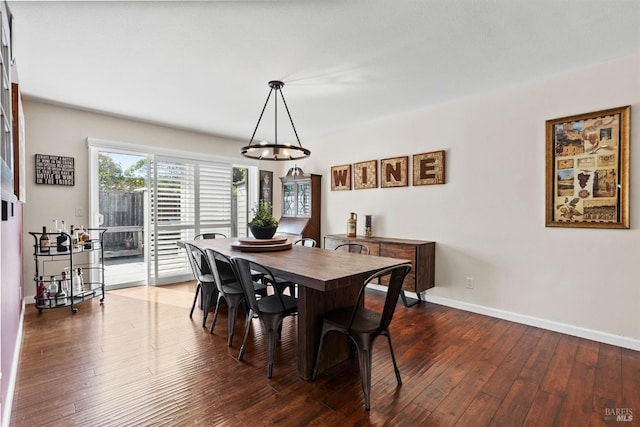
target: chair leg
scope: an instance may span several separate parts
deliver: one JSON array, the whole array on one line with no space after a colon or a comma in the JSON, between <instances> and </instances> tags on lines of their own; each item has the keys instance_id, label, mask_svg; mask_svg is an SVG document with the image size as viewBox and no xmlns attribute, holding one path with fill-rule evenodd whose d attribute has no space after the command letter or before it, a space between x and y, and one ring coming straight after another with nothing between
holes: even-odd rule
<instances>
[{"instance_id":1,"label":"chair leg","mask_svg":"<svg viewBox=\"0 0 640 427\"><path fill-rule=\"evenodd\" d=\"M272 378L273 365L274 361L275 345L274 340L275 342L275 331L269 327L267 335L267 352L268 360L267 377Z\"/></svg>"},{"instance_id":2,"label":"chair leg","mask_svg":"<svg viewBox=\"0 0 640 427\"><path fill-rule=\"evenodd\" d=\"M313 372L311 378L312 381L315 381L317 374L319 365L320 357L322 349L325 336L325 334L329 331L325 330L324 324L323 322L323 326L319 345L315 360Z\"/></svg>"},{"instance_id":3,"label":"chair leg","mask_svg":"<svg viewBox=\"0 0 640 427\"><path fill-rule=\"evenodd\" d=\"M243 298L239 296L235 295L227 295L226 299L227 303L228 315L228 346L231 347L234 335L235 326L238 310L239 307L243 300Z\"/></svg>"},{"instance_id":4,"label":"chair leg","mask_svg":"<svg viewBox=\"0 0 640 427\"><path fill-rule=\"evenodd\" d=\"M395 375L396 375L397 383L399 386L403 384L401 379L400 372L397 365L393 349L390 335L388 331L387 330L384 334L387 338L389 345L391 355L394 367Z\"/></svg>"},{"instance_id":5,"label":"chair leg","mask_svg":"<svg viewBox=\"0 0 640 427\"><path fill-rule=\"evenodd\" d=\"M210 328L210 333L213 334L214 330L217 320L219 310L220 302L222 298L222 295L218 293L216 304L214 312L214 316L212 324Z\"/></svg>"},{"instance_id":6,"label":"chair leg","mask_svg":"<svg viewBox=\"0 0 640 427\"><path fill-rule=\"evenodd\" d=\"M251 325L251 322L254 314L252 310L250 309L249 309L247 314L246 323L243 341L239 352L238 359L240 361L242 361L246 343Z\"/></svg>"},{"instance_id":7,"label":"chair leg","mask_svg":"<svg viewBox=\"0 0 640 427\"><path fill-rule=\"evenodd\" d=\"M370 343L364 342L362 346L358 345L359 367L360 367L362 388L364 393L365 401L365 410L368 411L370 410L370 400L371 378L371 372L372 360L371 347Z\"/></svg>"},{"instance_id":8,"label":"chair leg","mask_svg":"<svg viewBox=\"0 0 640 427\"><path fill-rule=\"evenodd\" d=\"M202 326L206 328L206 322L208 315L211 300L212 296L209 292L205 292L204 286L203 288L203 299L202 303L203 309L203 319Z\"/></svg>"},{"instance_id":9,"label":"chair leg","mask_svg":"<svg viewBox=\"0 0 640 427\"><path fill-rule=\"evenodd\" d=\"M202 289L200 283L197 283L196 291L190 312L189 317L192 318L198 296L200 295L202 301Z\"/></svg>"},{"instance_id":10,"label":"chair leg","mask_svg":"<svg viewBox=\"0 0 640 427\"><path fill-rule=\"evenodd\" d=\"M282 315L267 315L263 314L261 318L263 326L267 331L267 351L268 365L267 374L268 378L272 378L272 374L274 361L275 357L275 351L277 332L280 327L282 323L283 317Z\"/></svg>"}]
</instances>

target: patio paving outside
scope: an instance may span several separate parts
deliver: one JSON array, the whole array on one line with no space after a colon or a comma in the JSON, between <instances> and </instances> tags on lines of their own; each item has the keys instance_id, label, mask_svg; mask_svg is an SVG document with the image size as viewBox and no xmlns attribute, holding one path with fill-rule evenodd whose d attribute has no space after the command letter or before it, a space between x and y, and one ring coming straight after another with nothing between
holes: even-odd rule
<instances>
[{"instance_id":1,"label":"patio paving outside","mask_svg":"<svg viewBox=\"0 0 640 427\"><path fill-rule=\"evenodd\" d=\"M132 257L127 257L109 258L105 259L105 286L108 288L118 288L125 284L131 283L131 286L146 284L147 278L145 264L143 256L136 256Z\"/></svg>"}]
</instances>

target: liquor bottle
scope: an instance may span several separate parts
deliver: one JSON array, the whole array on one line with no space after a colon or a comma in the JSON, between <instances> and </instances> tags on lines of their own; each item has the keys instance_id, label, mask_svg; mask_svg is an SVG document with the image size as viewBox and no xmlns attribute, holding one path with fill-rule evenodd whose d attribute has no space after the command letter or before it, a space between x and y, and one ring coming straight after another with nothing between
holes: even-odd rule
<instances>
[{"instance_id":1,"label":"liquor bottle","mask_svg":"<svg viewBox=\"0 0 640 427\"><path fill-rule=\"evenodd\" d=\"M48 299L51 300L55 300L57 295L58 287L57 283L55 280L55 276L50 276L50 279L48 287Z\"/></svg>"},{"instance_id":2,"label":"liquor bottle","mask_svg":"<svg viewBox=\"0 0 640 427\"><path fill-rule=\"evenodd\" d=\"M347 221L347 231L346 236L349 237L356 237L357 221L357 214L351 211L349 219Z\"/></svg>"},{"instance_id":3,"label":"liquor bottle","mask_svg":"<svg viewBox=\"0 0 640 427\"><path fill-rule=\"evenodd\" d=\"M67 296L65 291L63 288L63 282L61 279L58 283L58 289L56 295L56 305L65 305Z\"/></svg>"},{"instance_id":4,"label":"liquor bottle","mask_svg":"<svg viewBox=\"0 0 640 427\"><path fill-rule=\"evenodd\" d=\"M36 300L37 306L41 306L41 307L46 305L46 299L47 289L45 285L44 286L43 276L39 276L39 279L37 287L37 295Z\"/></svg>"},{"instance_id":5,"label":"liquor bottle","mask_svg":"<svg viewBox=\"0 0 640 427\"><path fill-rule=\"evenodd\" d=\"M39 239L39 248L41 253L50 253L50 240L49 236L46 231L46 226L43 226L43 232Z\"/></svg>"},{"instance_id":6,"label":"liquor bottle","mask_svg":"<svg viewBox=\"0 0 640 427\"><path fill-rule=\"evenodd\" d=\"M80 229L78 228L74 228L74 225L71 225L70 233L71 239L71 245L72 251L78 251L76 252L82 251L84 245L80 245L80 241L79 237L80 233Z\"/></svg>"},{"instance_id":7,"label":"liquor bottle","mask_svg":"<svg viewBox=\"0 0 640 427\"><path fill-rule=\"evenodd\" d=\"M91 249L91 241L90 243L91 238L90 234L85 230L84 226L81 226L81 230L80 241L84 243L84 249Z\"/></svg>"},{"instance_id":8,"label":"liquor bottle","mask_svg":"<svg viewBox=\"0 0 640 427\"><path fill-rule=\"evenodd\" d=\"M68 272L64 271L60 274L62 275L61 286L64 293L68 296L70 296L70 290L69 281L67 277L67 273Z\"/></svg>"},{"instance_id":9,"label":"liquor bottle","mask_svg":"<svg viewBox=\"0 0 640 427\"><path fill-rule=\"evenodd\" d=\"M76 270L75 268L75 274L73 275L72 282L74 296L76 294L80 297L84 291L84 285L83 281L82 270L81 268L77 268Z\"/></svg>"},{"instance_id":10,"label":"liquor bottle","mask_svg":"<svg viewBox=\"0 0 640 427\"><path fill-rule=\"evenodd\" d=\"M63 220L62 219L61 224L62 224L60 233L65 233L65 234L59 234L56 239L56 247L58 252L67 252L69 243L66 234L68 234L68 231L65 226L65 221Z\"/></svg>"}]
</instances>

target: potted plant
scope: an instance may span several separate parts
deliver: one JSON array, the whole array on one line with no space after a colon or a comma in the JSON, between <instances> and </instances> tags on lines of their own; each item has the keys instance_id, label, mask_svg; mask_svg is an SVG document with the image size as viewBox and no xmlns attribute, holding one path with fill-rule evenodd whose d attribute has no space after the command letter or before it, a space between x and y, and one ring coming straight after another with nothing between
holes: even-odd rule
<instances>
[{"instance_id":1,"label":"potted plant","mask_svg":"<svg viewBox=\"0 0 640 427\"><path fill-rule=\"evenodd\" d=\"M124 246L125 249L129 250L134 248L134 241L133 236L129 236L125 238L123 242Z\"/></svg>"},{"instance_id":2,"label":"potted plant","mask_svg":"<svg viewBox=\"0 0 640 427\"><path fill-rule=\"evenodd\" d=\"M252 209L254 216L252 220L248 224L251 232L256 239L271 239L276 232L278 226L278 222L272 214L272 208L271 203L260 201L257 208Z\"/></svg>"}]
</instances>

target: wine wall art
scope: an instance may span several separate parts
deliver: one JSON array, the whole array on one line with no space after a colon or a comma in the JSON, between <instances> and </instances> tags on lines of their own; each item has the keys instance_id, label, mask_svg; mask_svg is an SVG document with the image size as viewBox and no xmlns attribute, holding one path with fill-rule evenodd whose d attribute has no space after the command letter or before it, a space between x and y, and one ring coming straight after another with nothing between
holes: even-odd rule
<instances>
[{"instance_id":1,"label":"wine wall art","mask_svg":"<svg viewBox=\"0 0 640 427\"><path fill-rule=\"evenodd\" d=\"M410 163L409 156L404 156L359 162L353 164L346 164L331 167L331 190L336 191L383 188L407 187L409 183L409 167L411 163L413 186L445 184L445 150L440 150L426 153L414 154Z\"/></svg>"},{"instance_id":2,"label":"wine wall art","mask_svg":"<svg viewBox=\"0 0 640 427\"><path fill-rule=\"evenodd\" d=\"M61 185L66 186L75 186L74 165L74 158L54 155L35 154L36 184Z\"/></svg>"}]
</instances>

